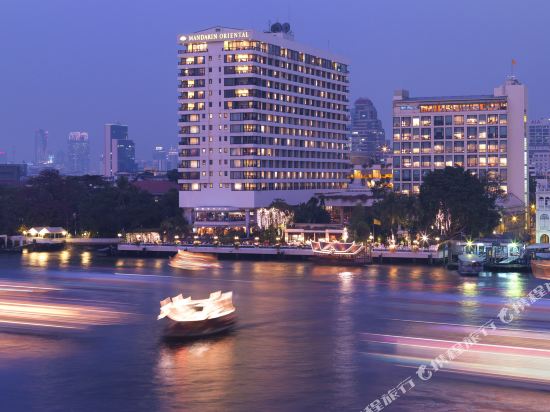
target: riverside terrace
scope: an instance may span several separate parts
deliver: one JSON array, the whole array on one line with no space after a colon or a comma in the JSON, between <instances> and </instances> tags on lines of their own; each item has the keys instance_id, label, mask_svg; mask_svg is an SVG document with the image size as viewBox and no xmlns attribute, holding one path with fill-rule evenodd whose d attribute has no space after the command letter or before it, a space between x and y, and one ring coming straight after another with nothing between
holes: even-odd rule
<instances>
[{"instance_id":1,"label":"riverside terrace","mask_svg":"<svg viewBox=\"0 0 550 412\"><path fill-rule=\"evenodd\" d=\"M196 245L190 244L186 245L164 244L132 244L122 243L117 246L117 252L126 255L153 256L167 256L175 254L179 249L195 253L205 253L214 254L223 259L227 258L274 259L307 259L313 256L313 252L309 246L304 247L276 245L277 246L245 245L236 244L232 245ZM416 261L429 263L442 262L445 256L443 251L439 251L434 248L404 249L374 248L369 251L374 262L403 261L401 262Z\"/></svg>"}]
</instances>

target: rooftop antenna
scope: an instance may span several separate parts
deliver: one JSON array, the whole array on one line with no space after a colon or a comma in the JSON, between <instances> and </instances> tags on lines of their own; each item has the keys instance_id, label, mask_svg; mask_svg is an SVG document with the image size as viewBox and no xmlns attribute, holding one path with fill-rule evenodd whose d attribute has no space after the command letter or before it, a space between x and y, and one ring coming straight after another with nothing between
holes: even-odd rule
<instances>
[{"instance_id":1,"label":"rooftop antenna","mask_svg":"<svg viewBox=\"0 0 550 412\"><path fill-rule=\"evenodd\" d=\"M515 59L513 57L511 60L511 77L514 77L514 70L515 66L517 63Z\"/></svg>"}]
</instances>

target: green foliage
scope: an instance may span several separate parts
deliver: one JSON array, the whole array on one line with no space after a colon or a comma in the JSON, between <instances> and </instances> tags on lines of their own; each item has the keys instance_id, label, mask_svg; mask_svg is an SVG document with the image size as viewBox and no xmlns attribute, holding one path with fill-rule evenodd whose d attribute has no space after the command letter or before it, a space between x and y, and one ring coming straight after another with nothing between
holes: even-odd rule
<instances>
[{"instance_id":1,"label":"green foliage","mask_svg":"<svg viewBox=\"0 0 550 412\"><path fill-rule=\"evenodd\" d=\"M420 189L419 202L421 209L421 222L424 227L429 227L436 224L436 218L438 214L447 222L446 227L442 230L445 237L452 238L461 235L471 237L477 237L481 235L490 233L498 223L499 216L496 210L494 196L489 194L484 185L473 175L461 168L455 167L446 167L445 169L432 171L426 175Z\"/></svg>"},{"instance_id":2,"label":"green foliage","mask_svg":"<svg viewBox=\"0 0 550 412\"><path fill-rule=\"evenodd\" d=\"M358 203L353 209L349 220L349 224L350 230L352 237L356 240L361 240L366 239L370 231L370 225L367 220L367 215L365 207Z\"/></svg>"},{"instance_id":3,"label":"green foliage","mask_svg":"<svg viewBox=\"0 0 550 412\"><path fill-rule=\"evenodd\" d=\"M324 203L315 197L312 197L308 202L300 204L294 207L294 223L330 223L330 214L326 211L324 207Z\"/></svg>"},{"instance_id":4,"label":"green foliage","mask_svg":"<svg viewBox=\"0 0 550 412\"><path fill-rule=\"evenodd\" d=\"M409 195L399 194L391 191L385 193L380 201L374 204L372 209L373 217L381 221L381 226L377 226L377 235L381 235L386 238L392 234L396 235L399 229L407 230L410 234L414 234L418 231L419 210L417 197L413 195Z\"/></svg>"},{"instance_id":5,"label":"green foliage","mask_svg":"<svg viewBox=\"0 0 550 412\"><path fill-rule=\"evenodd\" d=\"M176 189L167 193L156 202L152 195L135 187L125 178L119 178L114 186L106 182L99 176L63 177L55 170L45 170L38 177L30 178L26 186L14 188L0 187L0 233L15 234L20 226L63 226L71 233L91 232L93 236L115 236L121 232L142 229L155 229L175 234L183 233L188 228L178 205L178 193Z\"/></svg>"}]
</instances>

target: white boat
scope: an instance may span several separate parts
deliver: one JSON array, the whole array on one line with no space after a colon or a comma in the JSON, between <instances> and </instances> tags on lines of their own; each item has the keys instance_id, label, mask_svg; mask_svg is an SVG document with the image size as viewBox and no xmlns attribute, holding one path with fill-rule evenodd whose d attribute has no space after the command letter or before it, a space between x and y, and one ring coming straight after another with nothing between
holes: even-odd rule
<instances>
[{"instance_id":1,"label":"white boat","mask_svg":"<svg viewBox=\"0 0 550 412\"><path fill-rule=\"evenodd\" d=\"M169 297L160 302L160 313L157 320L166 319L167 323L166 332L166 337L197 337L215 334L227 330L233 326L236 320L235 308L232 301L232 291L224 293L217 291L210 294L208 299L194 300L190 297L184 298L181 294L171 298Z\"/></svg>"},{"instance_id":2,"label":"white boat","mask_svg":"<svg viewBox=\"0 0 550 412\"><path fill-rule=\"evenodd\" d=\"M483 269L483 265L484 259L476 254L462 254L458 256L458 273L462 275L478 275Z\"/></svg>"},{"instance_id":3,"label":"white boat","mask_svg":"<svg viewBox=\"0 0 550 412\"><path fill-rule=\"evenodd\" d=\"M182 250L178 250L178 253L170 259L169 264L171 267L190 270L197 270L213 268L220 268L221 266L216 257L208 254L190 252Z\"/></svg>"}]
</instances>

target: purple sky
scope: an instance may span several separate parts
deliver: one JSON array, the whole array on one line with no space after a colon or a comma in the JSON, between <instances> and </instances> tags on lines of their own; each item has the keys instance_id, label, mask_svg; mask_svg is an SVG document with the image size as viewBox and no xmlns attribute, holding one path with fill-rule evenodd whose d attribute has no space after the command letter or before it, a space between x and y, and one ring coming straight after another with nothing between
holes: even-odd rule
<instances>
[{"instance_id":1,"label":"purple sky","mask_svg":"<svg viewBox=\"0 0 550 412\"><path fill-rule=\"evenodd\" d=\"M550 0L474 0L446 1L338 0L263 1L111 0L0 0L0 149L10 152L10 160L32 160L33 132L38 128L48 129L53 150L64 149L69 131L89 131L93 149L92 167L97 167L104 123L119 121L129 125L130 137L136 141L138 158L149 158L153 145L177 145L176 37L178 33L189 32L217 25L265 30L269 20L290 21L296 40L320 48L330 46L331 50L348 57L352 63L352 99L362 96L370 97L376 105L388 136L391 112L391 99L394 88L408 88L413 96L490 93L509 74L511 57L517 59L516 74L529 88L529 118L550 116L549 78L550 74Z\"/></svg>"}]
</instances>

